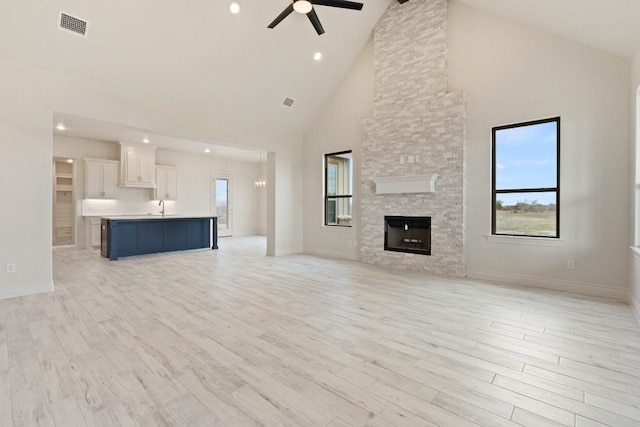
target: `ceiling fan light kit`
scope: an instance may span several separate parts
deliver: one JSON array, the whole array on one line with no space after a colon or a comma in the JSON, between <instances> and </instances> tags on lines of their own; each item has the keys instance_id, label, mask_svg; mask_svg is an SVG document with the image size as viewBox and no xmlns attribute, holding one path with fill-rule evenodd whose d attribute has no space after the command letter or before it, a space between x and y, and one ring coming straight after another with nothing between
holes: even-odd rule
<instances>
[{"instance_id":1,"label":"ceiling fan light kit","mask_svg":"<svg viewBox=\"0 0 640 427\"><path fill-rule=\"evenodd\" d=\"M307 0L294 0L293 7L296 12L300 13L305 14L311 11L312 9L312 4Z\"/></svg>"}]
</instances>

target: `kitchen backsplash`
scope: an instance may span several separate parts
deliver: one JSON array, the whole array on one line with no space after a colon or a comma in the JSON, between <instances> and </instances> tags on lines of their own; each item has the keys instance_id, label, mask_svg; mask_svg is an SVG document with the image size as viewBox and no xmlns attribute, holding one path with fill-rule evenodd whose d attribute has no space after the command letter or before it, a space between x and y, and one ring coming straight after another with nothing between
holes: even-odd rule
<instances>
[{"instance_id":1,"label":"kitchen backsplash","mask_svg":"<svg viewBox=\"0 0 640 427\"><path fill-rule=\"evenodd\" d=\"M107 200L95 199L83 199L81 202L81 213L82 217L101 216L130 215L139 215L156 214L161 212L162 208L157 200L152 201L146 200L142 201L138 200L131 200L111 199ZM165 213L172 215L177 214L177 205L176 201L165 201Z\"/></svg>"}]
</instances>

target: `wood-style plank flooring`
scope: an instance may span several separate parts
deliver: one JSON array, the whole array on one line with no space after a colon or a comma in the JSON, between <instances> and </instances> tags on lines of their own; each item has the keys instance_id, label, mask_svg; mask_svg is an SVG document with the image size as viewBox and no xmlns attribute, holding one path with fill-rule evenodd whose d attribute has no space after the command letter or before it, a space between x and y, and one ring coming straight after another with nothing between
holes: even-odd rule
<instances>
[{"instance_id":1,"label":"wood-style plank flooring","mask_svg":"<svg viewBox=\"0 0 640 427\"><path fill-rule=\"evenodd\" d=\"M219 251L204 250L124 258L112 263L93 250L57 249L53 252L55 288L53 293L0 301L0 426L363 426L602 426L640 426L640 328L626 303L533 289L501 286L468 280L436 278L417 273L390 271L358 263L307 256L264 257L264 238L221 238Z\"/></svg>"}]
</instances>

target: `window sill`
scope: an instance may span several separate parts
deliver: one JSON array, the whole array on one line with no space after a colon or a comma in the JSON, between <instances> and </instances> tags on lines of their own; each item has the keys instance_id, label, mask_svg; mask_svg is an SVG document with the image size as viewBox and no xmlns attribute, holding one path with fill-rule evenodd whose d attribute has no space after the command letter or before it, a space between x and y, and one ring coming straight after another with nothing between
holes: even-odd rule
<instances>
[{"instance_id":1,"label":"window sill","mask_svg":"<svg viewBox=\"0 0 640 427\"><path fill-rule=\"evenodd\" d=\"M537 246L558 247L562 245L563 241L562 239L540 237L520 236L485 235L485 237L489 243L506 244L522 245Z\"/></svg>"}]
</instances>

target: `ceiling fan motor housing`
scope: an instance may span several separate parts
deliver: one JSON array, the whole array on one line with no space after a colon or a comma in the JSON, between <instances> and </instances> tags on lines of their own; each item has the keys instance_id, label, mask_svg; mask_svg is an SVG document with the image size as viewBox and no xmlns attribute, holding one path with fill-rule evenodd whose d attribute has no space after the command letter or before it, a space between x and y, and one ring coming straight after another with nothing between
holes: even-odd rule
<instances>
[{"instance_id":1,"label":"ceiling fan motor housing","mask_svg":"<svg viewBox=\"0 0 640 427\"><path fill-rule=\"evenodd\" d=\"M324 34L324 29L322 26L313 6L316 5L333 7L356 10L361 10L364 4L345 0L293 0L293 2L278 15L267 27L272 29L293 12L294 10L300 13L306 14L312 24L318 35Z\"/></svg>"}]
</instances>

